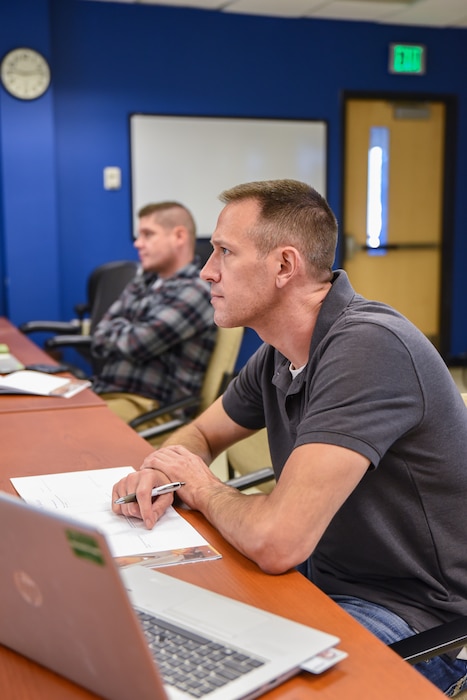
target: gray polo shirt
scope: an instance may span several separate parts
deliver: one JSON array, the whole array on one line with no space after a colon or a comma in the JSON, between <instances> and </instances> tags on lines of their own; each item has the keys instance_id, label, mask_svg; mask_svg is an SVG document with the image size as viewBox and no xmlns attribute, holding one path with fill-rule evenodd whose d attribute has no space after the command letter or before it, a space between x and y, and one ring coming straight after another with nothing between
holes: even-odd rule
<instances>
[{"instance_id":1,"label":"gray polo shirt","mask_svg":"<svg viewBox=\"0 0 467 700\"><path fill-rule=\"evenodd\" d=\"M313 335L307 367L293 380L287 359L269 345L263 344L227 389L222 403L231 418L247 428L267 427L274 470L277 478L294 447L310 443L325 443L347 447L367 457L371 463L369 471L332 520L309 560L310 577L325 593L352 595L386 606L419 630L467 613L467 519L464 515L467 493L467 410L442 358L423 334L404 317L384 304L365 299L354 292L344 271L338 271L321 308Z\"/></svg>"}]
</instances>

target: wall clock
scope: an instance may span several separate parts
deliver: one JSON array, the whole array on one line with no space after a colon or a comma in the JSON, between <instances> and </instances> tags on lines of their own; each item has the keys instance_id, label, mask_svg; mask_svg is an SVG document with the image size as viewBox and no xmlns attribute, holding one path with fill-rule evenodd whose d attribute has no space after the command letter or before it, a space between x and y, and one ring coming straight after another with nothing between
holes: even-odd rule
<instances>
[{"instance_id":1,"label":"wall clock","mask_svg":"<svg viewBox=\"0 0 467 700\"><path fill-rule=\"evenodd\" d=\"M50 68L45 58L38 52L30 48L23 47L15 49L6 54L2 60L0 74L2 83L6 90L12 95L20 99L27 100L35 99L44 94L50 83Z\"/></svg>"}]
</instances>

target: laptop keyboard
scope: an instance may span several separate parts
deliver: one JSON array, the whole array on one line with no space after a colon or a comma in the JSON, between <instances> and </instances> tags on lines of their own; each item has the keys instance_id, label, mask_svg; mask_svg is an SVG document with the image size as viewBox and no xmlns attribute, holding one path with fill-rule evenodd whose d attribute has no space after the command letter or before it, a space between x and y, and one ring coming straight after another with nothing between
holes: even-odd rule
<instances>
[{"instance_id":1,"label":"laptop keyboard","mask_svg":"<svg viewBox=\"0 0 467 700\"><path fill-rule=\"evenodd\" d=\"M225 646L161 620L145 612L136 610L151 651L152 652L164 681L167 685L174 686L196 698L201 698L218 688L262 665L264 662L240 652L233 648Z\"/></svg>"}]
</instances>

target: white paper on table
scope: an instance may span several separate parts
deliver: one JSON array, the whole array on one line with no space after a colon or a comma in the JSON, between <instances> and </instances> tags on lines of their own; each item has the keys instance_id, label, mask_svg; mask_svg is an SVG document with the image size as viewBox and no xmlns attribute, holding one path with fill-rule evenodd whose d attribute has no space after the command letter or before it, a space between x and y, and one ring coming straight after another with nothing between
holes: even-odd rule
<instances>
[{"instance_id":1,"label":"white paper on table","mask_svg":"<svg viewBox=\"0 0 467 700\"><path fill-rule=\"evenodd\" d=\"M11 478L11 482L18 493L26 502L53 511L65 511L73 516L97 527L106 535L112 555L118 557L159 552L208 545L207 541L183 518L170 506L152 530L147 530L140 519L114 514L111 509L111 497L113 484L135 470L129 466L113 468Z\"/></svg>"},{"instance_id":2,"label":"white paper on table","mask_svg":"<svg viewBox=\"0 0 467 700\"><path fill-rule=\"evenodd\" d=\"M67 378L56 376L52 376L44 372L29 370L19 370L11 373L0 378L0 393L25 394L66 398L70 398L91 385L91 381L72 378Z\"/></svg>"}]
</instances>

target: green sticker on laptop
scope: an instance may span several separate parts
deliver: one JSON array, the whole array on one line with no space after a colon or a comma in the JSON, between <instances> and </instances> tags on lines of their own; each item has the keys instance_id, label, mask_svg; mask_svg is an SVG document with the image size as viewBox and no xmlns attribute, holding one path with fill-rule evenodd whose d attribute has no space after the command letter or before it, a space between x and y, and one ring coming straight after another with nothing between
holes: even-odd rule
<instances>
[{"instance_id":1,"label":"green sticker on laptop","mask_svg":"<svg viewBox=\"0 0 467 700\"><path fill-rule=\"evenodd\" d=\"M104 559L99 545L96 539L90 536L74 530L68 529L66 531L66 536L75 555L93 562L100 565L104 565Z\"/></svg>"}]
</instances>

